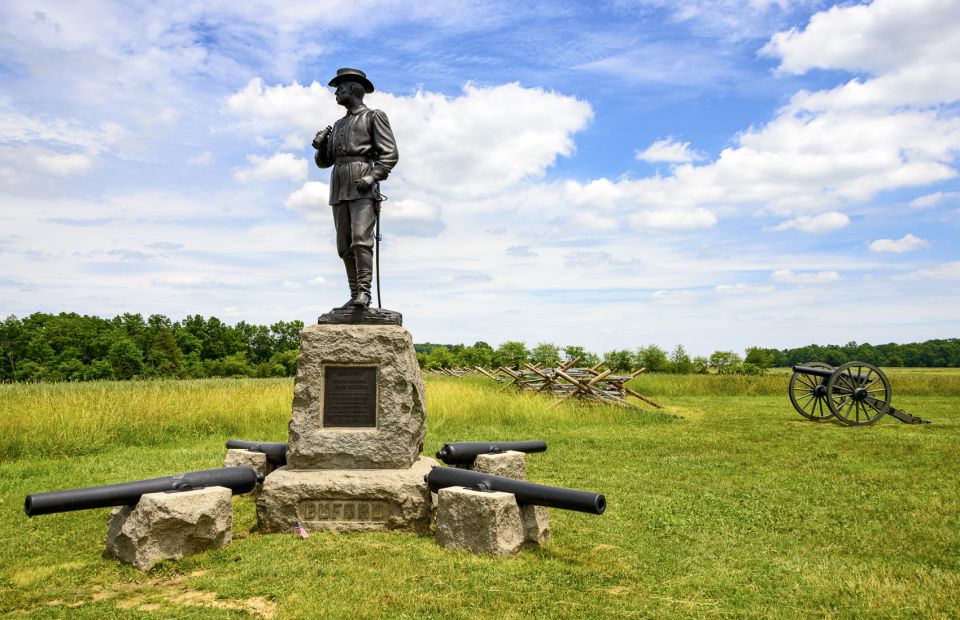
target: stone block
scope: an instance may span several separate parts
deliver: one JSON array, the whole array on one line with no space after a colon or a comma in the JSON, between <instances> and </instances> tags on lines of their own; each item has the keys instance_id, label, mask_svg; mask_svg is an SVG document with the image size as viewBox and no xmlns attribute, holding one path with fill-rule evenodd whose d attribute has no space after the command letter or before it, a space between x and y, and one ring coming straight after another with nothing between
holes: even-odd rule
<instances>
[{"instance_id":1,"label":"stone block","mask_svg":"<svg viewBox=\"0 0 960 620\"><path fill-rule=\"evenodd\" d=\"M524 532L524 540L523 547L526 549L534 549L538 548L549 540L550 534L548 509L543 506L526 505L520 507L520 514Z\"/></svg>"},{"instance_id":2,"label":"stone block","mask_svg":"<svg viewBox=\"0 0 960 620\"><path fill-rule=\"evenodd\" d=\"M256 471L265 475L269 473L270 469L266 454L259 452L243 449L228 449L225 456L223 467L248 467L252 468Z\"/></svg>"},{"instance_id":3,"label":"stone block","mask_svg":"<svg viewBox=\"0 0 960 620\"><path fill-rule=\"evenodd\" d=\"M421 454L425 429L425 390L410 334L398 325L363 325L321 324L307 327L301 334L301 352L295 381L292 417L289 425L287 459L289 469L403 469L411 467Z\"/></svg>"},{"instance_id":4,"label":"stone block","mask_svg":"<svg viewBox=\"0 0 960 620\"><path fill-rule=\"evenodd\" d=\"M232 537L232 495L229 489L222 487L210 487L187 492L145 494L135 506L114 507L108 517L107 552L145 572L162 560L177 559L206 550L228 545Z\"/></svg>"},{"instance_id":5,"label":"stone block","mask_svg":"<svg viewBox=\"0 0 960 620\"><path fill-rule=\"evenodd\" d=\"M508 556L516 554L524 545L525 533L520 514L520 509L513 494L501 492L482 492L459 487L450 487L439 490L436 520L436 540L441 547L467 549L477 554L485 554L497 556Z\"/></svg>"},{"instance_id":6,"label":"stone block","mask_svg":"<svg viewBox=\"0 0 960 620\"><path fill-rule=\"evenodd\" d=\"M526 454L521 452L513 451L508 451L497 454L482 454L477 456L469 469L476 471L518 480L526 480L525 460Z\"/></svg>"},{"instance_id":7,"label":"stone block","mask_svg":"<svg viewBox=\"0 0 960 620\"><path fill-rule=\"evenodd\" d=\"M277 469L266 478L257 501L257 515L261 530L265 532L289 532L298 520L309 531L331 531L344 532L397 530L425 534L429 532L431 517L431 495L423 478L437 462L427 457L420 457L413 467L402 469L352 470L296 470L285 467Z\"/></svg>"}]
</instances>

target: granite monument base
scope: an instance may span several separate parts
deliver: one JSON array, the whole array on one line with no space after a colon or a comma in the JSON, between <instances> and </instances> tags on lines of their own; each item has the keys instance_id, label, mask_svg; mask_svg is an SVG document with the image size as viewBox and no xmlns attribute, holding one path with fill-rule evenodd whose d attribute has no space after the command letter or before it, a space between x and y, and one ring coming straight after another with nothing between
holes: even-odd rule
<instances>
[{"instance_id":1,"label":"granite monument base","mask_svg":"<svg viewBox=\"0 0 960 620\"><path fill-rule=\"evenodd\" d=\"M290 469L286 467L277 469L266 478L257 501L257 517L262 532L287 532L292 530L298 521L308 531L356 532L361 531L403 531L428 535L431 521L431 497L423 478L438 462L421 456L413 466L405 469L349 470Z\"/></svg>"}]
</instances>

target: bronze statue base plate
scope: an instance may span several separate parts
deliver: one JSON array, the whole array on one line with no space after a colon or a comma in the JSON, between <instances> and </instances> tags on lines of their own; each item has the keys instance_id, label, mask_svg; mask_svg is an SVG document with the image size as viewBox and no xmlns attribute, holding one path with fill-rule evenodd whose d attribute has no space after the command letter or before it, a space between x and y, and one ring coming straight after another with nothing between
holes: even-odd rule
<instances>
[{"instance_id":1,"label":"bronze statue base plate","mask_svg":"<svg viewBox=\"0 0 960 620\"><path fill-rule=\"evenodd\" d=\"M380 308L360 308L355 306L346 308L335 308L322 315L318 319L318 324L349 324L372 325L395 325L402 326L402 314L398 312Z\"/></svg>"}]
</instances>

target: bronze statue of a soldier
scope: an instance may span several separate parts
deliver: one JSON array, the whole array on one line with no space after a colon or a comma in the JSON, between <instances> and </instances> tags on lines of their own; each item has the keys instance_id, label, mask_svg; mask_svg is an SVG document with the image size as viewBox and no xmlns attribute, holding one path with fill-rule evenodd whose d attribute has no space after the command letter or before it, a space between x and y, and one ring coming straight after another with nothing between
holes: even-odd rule
<instances>
[{"instance_id":1,"label":"bronze statue of a soldier","mask_svg":"<svg viewBox=\"0 0 960 620\"><path fill-rule=\"evenodd\" d=\"M321 168L334 167L331 173L329 203L332 207L337 241L337 250L345 266L351 297L342 307L368 308L371 298L374 236L380 205L379 183L386 179L399 160L395 139L387 117L382 111L370 109L363 104L363 95L374 92L374 87L363 71L350 68L340 68L328 85L335 88L336 102L347 109L346 115L317 134L313 142L316 165Z\"/></svg>"}]
</instances>

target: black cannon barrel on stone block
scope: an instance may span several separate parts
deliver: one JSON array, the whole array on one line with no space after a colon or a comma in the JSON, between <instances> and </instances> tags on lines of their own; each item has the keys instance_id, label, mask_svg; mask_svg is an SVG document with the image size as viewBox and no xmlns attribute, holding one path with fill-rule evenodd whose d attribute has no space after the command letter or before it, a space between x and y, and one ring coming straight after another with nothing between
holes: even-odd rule
<instances>
[{"instance_id":1,"label":"black cannon barrel on stone block","mask_svg":"<svg viewBox=\"0 0 960 620\"><path fill-rule=\"evenodd\" d=\"M513 494L520 505L529 504L596 514L601 514L605 511L606 503L604 495L585 491L549 486L451 467L433 467L424 479L432 492L444 488L458 486L483 491L499 491Z\"/></svg>"},{"instance_id":2,"label":"black cannon barrel on stone block","mask_svg":"<svg viewBox=\"0 0 960 620\"><path fill-rule=\"evenodd\" d=\"M229 488L233 493L245 493L253 490L258 482L262 482L263 476L250 467L227 467L199 471L145 480L94 487L31 494L26 496L24 506L26 514L31 517L37 515L114 506L136 505L143 494L162 492L181 492L216 486Z\"/></svg>"},{"instance_id":3,"label":"black cannon barrel on stone block","mask_svg":"<svg viewBox=\"0 0 960 620\"><path fill-rule=\"evenodd\" d=\"M445 444L436 454L437 458L450 465L472 463L479 454L496 454L508 451L514 451L528 453L544 452L547 448L546 442L542 440L528 440L524 441L504 442L462 442Z\"/></svg>"},{"instance_id":4,"label":"black cannon barrel on stone block","mask_svg":"<svg viewBox=\"0 0 960 620\"><path fill-rule=\"evenodd\" d=\"M273 468L281 467L286 465L286 454L287 444L279 442L258 442L235 439L229 439L226 443L227 449L245 449L266 454L268 462Z\"/></svg>"}]
</instances>

